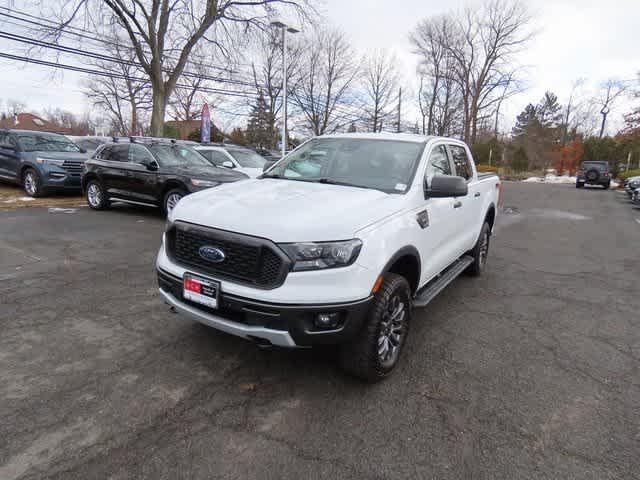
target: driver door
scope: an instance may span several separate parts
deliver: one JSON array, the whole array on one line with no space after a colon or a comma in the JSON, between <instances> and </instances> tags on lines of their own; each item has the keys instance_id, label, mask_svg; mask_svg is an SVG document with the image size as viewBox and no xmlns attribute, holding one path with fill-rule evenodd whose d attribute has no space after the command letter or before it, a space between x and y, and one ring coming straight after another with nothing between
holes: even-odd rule
<instances>
[{"instance_id":1,"label":"driver door","mask_svg":"<svg viewBox=\"0 0 640 480\"><path fill-rule=\"evenodd\" d=\"M128 161L126 165L128 176L128 197L132 200L144 203L155 204L159 196L158 179L159 177L158 170L149 169L148 165L152 164L159 165L153 156L145 146L140 144L133 143L129 145L128 157Z\"/></svg>"},{"instance_id":2,"label":"driver door","mask_svg":"<svg viewBox=\"0 0 640 480\"><path fill-rule=\"evenodd\" d=\"M462 217L456 206L456 198L426 198L424 202L424 206L418 214L418 223L420 230L419 250L422 263L421 285L425 284L452 263L458 257L456 237L462 227ZM454 171L450 156L445 144L436 144L430 151L424 178L425 185L429 185L434 175L454 175Z\"/></svg>"}]
</instances>

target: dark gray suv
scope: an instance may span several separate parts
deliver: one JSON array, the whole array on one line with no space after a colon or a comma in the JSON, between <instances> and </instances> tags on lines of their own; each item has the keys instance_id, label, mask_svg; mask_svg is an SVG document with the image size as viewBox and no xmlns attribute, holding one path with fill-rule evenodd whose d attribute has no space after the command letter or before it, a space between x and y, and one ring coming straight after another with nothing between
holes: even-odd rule
<instances>
[{"instance_id":1,"label":"dark gray suv","mask_svg":"<svg viewBox=\"0 0 640 480\"><path fill-rule=\"evenodd\" d=\"M49 190L67 190L81 192L81 175L84 162L87 158L87 152L64 136L59 134L11 129L9 130L0 130L0 179L23 185L25 191L29 196L36 197L42 196Z\"/></svg>"}]
</instances>

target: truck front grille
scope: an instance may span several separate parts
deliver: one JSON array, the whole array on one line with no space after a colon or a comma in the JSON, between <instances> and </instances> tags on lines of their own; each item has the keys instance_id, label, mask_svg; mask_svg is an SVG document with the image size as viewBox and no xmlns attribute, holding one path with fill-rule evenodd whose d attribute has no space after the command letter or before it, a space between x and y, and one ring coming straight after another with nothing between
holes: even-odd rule
<instances>
[{"instance_id":1,"label":"truck front grille","mask_svg":"<svg viewBox=\"0 0 640 480\"><path fill-rule=\"evenodd\" d=\"M167 232L167 253L175 262L186 267L194 267L196 272L201 271L239 283L251 285L260 288L271 289L282 285L290 268L291 263L288 257L271 241L264 239L177 221ZM205 246L220 249L224 254L224 260L218 263L213 263L200 255L200 249Z\"/></svg>"}]
</instances>

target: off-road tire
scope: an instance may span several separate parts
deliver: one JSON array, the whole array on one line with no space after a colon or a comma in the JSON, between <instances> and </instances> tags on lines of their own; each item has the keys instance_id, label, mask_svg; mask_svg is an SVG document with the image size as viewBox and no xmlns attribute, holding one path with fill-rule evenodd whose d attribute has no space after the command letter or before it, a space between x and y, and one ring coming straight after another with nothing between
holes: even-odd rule
<instances>
[{"instance_id":1,"label":"off-road tire","mask_svg":"<svg viewBox=\"0 0 640 480\"><path fill-rule=\"evenodd\" d=\"M584 188L585 184L584 182L578 182L577 181L576 186L577 189Z\"/></svg>"},{"instance_id":2,"label":"off-road tire","mask_svg":"<svg viewBox=\"0 0 640 480\"><path fill-rule=\"evenodd\" d=\"M481 232L473 249L468 253L473 257L473 261L469 266L466 271L470 276L481 276L485 269L489 252L491 233L491 229L487 221L482 226ZM485 249L484 242L486 242L486 247Z\"/></svg>"},{"instance_id":3,"label":"off-road tire","mask_svg":"<svg viewBox=\"0 0 640 480\"><path fill-rule=\"evenodd\" d=\"M87 201L88 206L92 209L97 210L102 210L106 209L110 207L110 202L107 195L105 190L100 182L96 179L92 179L87 183L85 197Z\"/></svg>"},{"instance_id":4,"label":"off-road tire","mask_svg":"<svg viewBox=\"0 0 640 480\"><path fill-rule=\"evenodd\" d=\"M340 353L341 366L345 372L365 381L372 383L382 380L390 374L398 364L409 330L412 312L412 301L411 290L407 281L404 277L391 273L387 273L379 290L375 293L366 322L354 340L341 346ZM379 343L391 303L396 298L404 305L403 328L394 358L392 363L385 365L379 354Z\"/></svg>"}]
</instances>

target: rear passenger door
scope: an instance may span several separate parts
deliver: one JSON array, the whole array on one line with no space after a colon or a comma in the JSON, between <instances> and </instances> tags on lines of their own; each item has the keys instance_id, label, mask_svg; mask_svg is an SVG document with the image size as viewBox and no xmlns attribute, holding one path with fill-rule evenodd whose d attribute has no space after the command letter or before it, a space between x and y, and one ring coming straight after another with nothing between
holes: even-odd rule
<instances>
[{"instance_id":1,"label":"rear passenger door","mask_svg":"<svg viewBox=\"0 0 640 480\"><path fill-rule=\"evenodd\" d=\"M128 159L128 144L115 144L107 146L99 152L99 158L101 165L103 186L107 191L109 196L127 199L127 180L128 174L126 166Z\"/></svg>"},{"instance_id":2,"label":"rear passenger door","mask_svg":"<svg viewBox=\"0 0 640 480\"><path fill-rule=\"evenodd\" d=\"M457 214L461 220L461 229L458 235L458 242L457 248L460 255L471 249L479 232L479 223L481 214L482 202L480 187L477 182L473 181L474 172L470 156L465 147L461 145L453 144L449 144L448 146L454 166L456 175L466 179L468 187L468 194L464 197L460 197L456 199L458 203Z\"/></svg>"}]
</instances>

